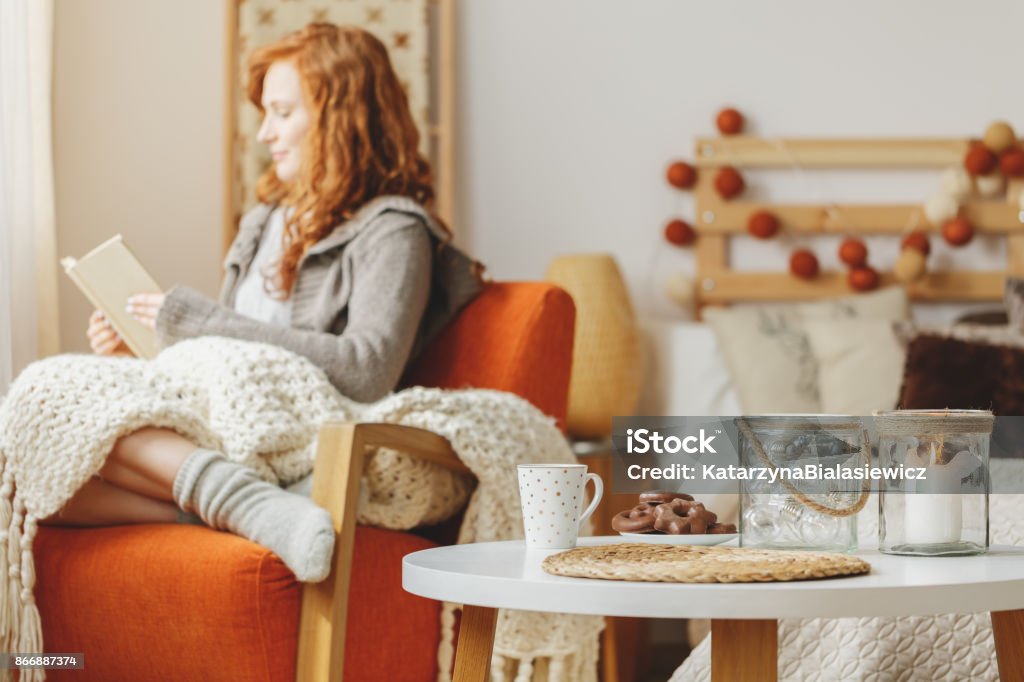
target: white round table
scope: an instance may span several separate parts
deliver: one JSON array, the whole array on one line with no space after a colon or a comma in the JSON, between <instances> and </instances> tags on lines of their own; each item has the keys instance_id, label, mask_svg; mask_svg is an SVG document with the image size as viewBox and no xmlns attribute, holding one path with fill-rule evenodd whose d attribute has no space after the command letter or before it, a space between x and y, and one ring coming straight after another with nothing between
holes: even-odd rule
<instances>
[{"instance_id":1,"label":"white round table","mask_svg":"<svg viewBox=\"0 0 1024 682\"><path fill-rule=\"evenodd\" d=\"M716 680L776 680L778 617L842 617L926 615L991 611L1001 679L1024 680L1024 547L993 546L987 554L968 557L911 557L886 555L869 549L856 554L872 565L871 574L836 579L766 583L703 584L657 583L571 578L549 575L540 568L541 560L554 552L527 549L521 540L440 547L409 554L403 559L403 587L413 595L465 604L456 665L456 682L486 679L497 608L611 616L712 619L712 679ZM624 541L617 536L580 539L582 546Z\"/></svg>"}]
</instances>

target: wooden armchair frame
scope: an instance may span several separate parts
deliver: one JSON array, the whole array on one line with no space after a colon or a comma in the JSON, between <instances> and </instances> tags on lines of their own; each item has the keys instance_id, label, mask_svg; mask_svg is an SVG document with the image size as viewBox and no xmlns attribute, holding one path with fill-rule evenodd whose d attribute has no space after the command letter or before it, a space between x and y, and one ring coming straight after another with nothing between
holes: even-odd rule
<instances>
[{"instance_id":1,"label":"wooden armchair frame","mask_svg":"<svg viewBox=\"0 0 1024 682\"><path fill-rule=\"evenodd\" d=\"M457 457L447 439L424 429L388 423L327 423L320 430L314 470L312 499L332 514L337 535L332 572L325 581L304 585L300 618L296 679L302 682L343 680L348 599L360 482L367 450L376 447L386 447L402 451L459 473L473 474Z\"/></svg>"}]
</instances>

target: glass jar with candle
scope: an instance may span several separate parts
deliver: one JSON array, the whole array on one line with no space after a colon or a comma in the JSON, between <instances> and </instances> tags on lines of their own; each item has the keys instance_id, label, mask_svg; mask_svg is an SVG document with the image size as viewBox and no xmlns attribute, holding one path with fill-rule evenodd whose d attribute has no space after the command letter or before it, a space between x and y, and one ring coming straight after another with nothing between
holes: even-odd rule
<instances>
[{"instance_id":1,"label":"glass jar with candle","mask_svg":"<svg viewBox=\"0 0 1024 682\"><path fill-rule=\"evenodd\" d=\"M841 551L854 551L857 547L856 513L866 504L870 483L863 474L870 463L870 444L860 418L839 415L765 415L736 418L740 445L740 461L748 477L741 479L740 543L744 547Z\"/></svg>"},{"instance_id":2,"label":"glass jar with candle","mask_svg":"<svg viewBox=\"0 0 1024 682\"><path fill-rule=\"evenodd\" d=\"M994 418L990 411L968 410L901 410L877 413L875 419L879 440L879 468L902 472L902 477L887 477L880 481L879 504L879 550L892 554L921 555L963 555L983 553L988 547L989 447Z\"/></svg>"}]
</instances>

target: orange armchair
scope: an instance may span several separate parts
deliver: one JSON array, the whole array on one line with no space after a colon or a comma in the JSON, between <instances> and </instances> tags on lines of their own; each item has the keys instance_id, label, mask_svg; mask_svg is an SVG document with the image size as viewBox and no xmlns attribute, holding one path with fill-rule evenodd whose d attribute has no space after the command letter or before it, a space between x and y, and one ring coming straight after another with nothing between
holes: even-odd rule
<instances>
[{"instance_id":1,"label":"orange armchair","mask_svg":"<svg viewBox=\"0 0 1024 682\"><path fill-rule=\"evenodd\" d=\"M41 527L34 544L38 575L35 593L42 617L46 652L85 652L85 671L50 671L47 679L116 682L120 680L289 681L340 680L343 664L345 680L432 680L436 675L440 604L405 593L401 587L401 557L436 543L413 534L355 525L354 512L364 452L370 446L391 445L456 469L462 467L443 438L427 432L389 425L331 424L321 431L314 480L314 498L332 512L339 535L333 574L323 583L303 587L271 551L234 535L190 525L143 525L85 529ZM411 367L403 383L451 388L489 388L517 393L563 423L566 409L575 313L571 297L556 287L539 283L492 283L473 301Z\"/></svg>"}]
</instances>

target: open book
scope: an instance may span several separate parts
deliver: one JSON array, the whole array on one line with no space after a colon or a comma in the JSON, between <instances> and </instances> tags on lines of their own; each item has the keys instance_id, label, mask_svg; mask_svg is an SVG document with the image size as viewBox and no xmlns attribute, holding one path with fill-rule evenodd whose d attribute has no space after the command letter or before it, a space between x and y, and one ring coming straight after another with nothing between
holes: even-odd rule
<instances>
[{"instance_id":1,"label":"open book","mask_svg":"<svg viewBox=\"0 0 1024 682\"><path fill-rule=\"evenodd\" d=\"M95 307L104 313L114 329L137 357L152 358L157 354L159 349L154 331L141 323L126 312L127 299L136 293L155 293L163 291L124 243L122 237L118 234L95 248L80 259L64 258L60 261L66 272Z\"/></svg>"}]
</instances>

